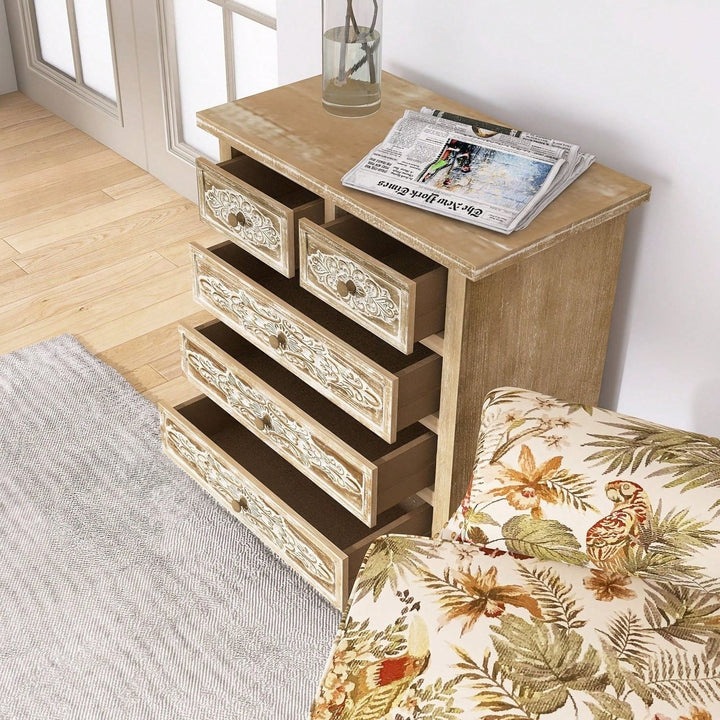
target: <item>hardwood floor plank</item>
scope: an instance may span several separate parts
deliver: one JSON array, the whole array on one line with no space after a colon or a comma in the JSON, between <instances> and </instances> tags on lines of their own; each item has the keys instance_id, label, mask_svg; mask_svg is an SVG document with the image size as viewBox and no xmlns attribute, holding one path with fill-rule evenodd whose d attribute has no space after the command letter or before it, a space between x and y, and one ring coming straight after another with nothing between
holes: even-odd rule
<instances>
[{"instance_id":1,"label":"hardwood floor plank","mask_svg":"<svg viewBox=\"0 0 720 720\"><path fill-rule=\"evenodd\" d=\"M135 311L125 316L114 319L102 325L92 327L80 332L80 338L93 353L100 353L108 348L132 338L139 332L146 333L163 326L169 319L177 322L192 313L197 307L190 291L188 290L175 296L167 298L152 304L147 304ZM189 279L185 278L186 284Z\"/></svg>"},{"instance_id":2,"label":"hardwood floor plank","mask_svg":"<svg viewBox=\"0 0 720 720\"><path fill-rule=\"evenodd\" d=\"M159 181L23 96L20 92L0 96L0 354L68 332L115 369L148 398L175 404L198 394L181 372L177 322L183 319L196 326L213 318L192 300L187 242L190 238L208 247L223 240L199 220L197 206L164 186Z\"/></svg>"},{"instance_id":3,"label":"hardwood floor plank","mask_svg":"<svg viewBox=\"0 0 720 720\"><path fill-rule=\"evenodd\" d=\"M170 379L164 371L171 363L167 358L174 357L178 367L180 359L180 341L177 321L172 321L160 327L138 336L132 338L99 353L98 357L114 367L127 372L146 364L150 364L157 370ZM199 325L212 319L212 315L206 311L200 310L183 319L193 325Z\"/></svg>"},{"instance_id":4,"label":"hardwood floor plank","mask_svg":"<svg viewBox=\"0 0 720 720\"><path fill-rule=\"evenodd\" d=\"M29 273L58 272L70 272L76 275L94 267L102 266L150 248L159 249L165 245L194 235L201 225L195 205L183 198L93 229L91 233L85 233L24 253L17 257L18 264Z\"/></svg>"},{"instance_id":5,"label":"hardwood floor plank","mask_svg":"<svg viewBox=\"0 0 720 720\"><path fill-rule=\"evenodd\" d=\"M4 304L0 311L0 332L23 326L51 316L57 316L72 310L76 305L90 303L97 298L139 283L144 280L166 272L174 267L171 262L154 252L136 256L71 281L50 286L43 290L28 296L25 287L21 286L14 293L8 292L4 293Z\"/></svg>"},{"instance_id":6,"label":"hardwood floor plank","mask_svg":"<svg viewBox=\"0 0 720 720\"><path fill-rule=\"evenodd\" d=\"M42 204L53 204L69 197L68 193L82 194L91 190L101 190L109 184L139 177L145 175L144 171L129 161L118 158L117 154L110 150L106 150L73 158L64 163L60 163L34 171L21 173L0 181L0 195L8 209L16 210L18 215L24 212L26 207L32 208ZM68 183L68 177L72 177L74 182ZM122 173L124 177L117 178L117 173Z\"/></svg>"},{"instance_id":7,"label":"hardwood floor plank","mask_svg":"<svg viewBox=\"0 0 720 720\"><path fill-rule=\"evenodd\" d=\"M4 261L0 261L0 287L4 296L4 285L12 280L19 279L27 279L27 273L15 263L11 260Z\"/></svg>"},{"instance_id":8,"label":"hardwood floor plank","mask_svg":"<svg viewBox=\"0 0 720 720\"><path fill-rule=\"evenodd\" d=\"M190 265L191 259L190 250L188 246L188 242L195 242L207 248L220 243L224 240L216 231L203 225L203 229L200 233L187 238L179 239L162 247L158 248L158 252L176 266L181 267Z\"/></svg>"},{"instance_id":9,"label":"hardwood floor plank","mask_svg":"<svg viewBox=\"0 0 720 720\"><path fill-rule=\"evenodd\" d=\"M144 393L167 382L165 378L148 364L127 373L125 377L135 388L139 393Z\"/></svg>"},{"instance_id":10,"label":"hardwood floor plank","mask_svg":"<svg viewBox=\"0 0 720 720\"><path fill-rule=\"evenodd\" d=\"M51 221L41 225L4 238L5 242L20 252L24 252L70 238L79 234L91 232L98 224L121 220L141 211L150 209L179 198L181 196L163 185L153 190L114 201L99 208L92 208L73 215Z\"/></svg>"},{"instance_id":11,"label":"hardwood floor plank","mask_svg":"<svg viewBox=\"0 0 720 720\"><path fill-rule=\"evenodd\" d=\"M119 291L101 296L86 303L76 303L56 314L5 332L0 335L0 353L64 333L82 334L105 325L114 320L126 327L114 343L110 337L106 338L108 344L100 349L105 349L128 339L135 334L141 334L153 328L136 329L132 324L133 320L130 316L138 310L152 308L167 298L174 298L185 290L189 294L189 278L186 269L176 268L170 271L145 280L135 285L128 286ZM174 317L169 317L164 322L166 323Z\"/></svg>"},{"instance_id":12,"label":"hardwood floor plank","mask_svg":"<svg viewBox=\"0 0 720 720\"><path fill-rule=\"evenodd\" d=\"M16 257L20 254L16 250L2 240L0 238L0 261Z\"/></svg>"},{"instance_id":13,"label":"hardwood floor plank","mask_svg":"<svg viewBox=\"0 0 720 720\"><path fill-rule=\"evenodd\" d=\"M36 200L35 208L29 203L26 213L14 208L14 204L11 200L6 212L2 211L6 208L0 208L0 237L11 236L39 226L47 221L49 217L62 217L75 214L110 203L113 199L100 190L96 190L47 206L38 206L37 204L41 199ZM2 219L3 215L7 215L6 219Z\"/></svg>"},{"instance_id":14,"label":"hardwood floor plank","mask_svg":"<svg viewBox=\"0 0 720 720\"><path fill-rule=\"evenodd\" d=\"M104 192L114 199L119 199L135 193L152 189L161 185L160 181L147 173L143 173L137 177L102 188Z\"/></svg>"},{"instance_id":15,"label":"hardwood floor plank","mask_svg":"<svg viewBox=\"0 0 720 720\"><path fill-rule=\"evenodd\" d=\"M161 403L167 406L171 407L199 396L200 394L196 386L192 385L188 379L183 375L147 391L143 393L146 398L155 403Z\"/></svg>"},{"instance_id":16,"label":"hardwood floor plank","mask_svg":"<svg viewBox=\"0 0 720 720\"><path fill-rule=\"evenodd\" d=\"M72 127L67 123L54 115L22 121L5 128L0 136L0 151L9 148L25 143L31 142L41 137L46 138L49 136L63 132Z\"/></svg>"},{"instance_id":17,"label":"hardwood floor plank","mask_svg":"<svg viewBox=\"0 0 720 720\"><path fill-rule=\"evenodd\" d=\"M176 350L163 357L153 361L150 365L167 380L171 380L183 375L180 352Z\"/></svg>"},{"instance_id":18,"label":"hardwood floor plank","mask_svg":"<svg viewBox=\"0 0 720 720\"><path fill-rule=\"evenodd\" d=\"M0 181L16 177L67 162L76 158L107 150L107 148L74 127L47 138L42 138L7 149L0 151Z\"/></svg>"}]
</instances>

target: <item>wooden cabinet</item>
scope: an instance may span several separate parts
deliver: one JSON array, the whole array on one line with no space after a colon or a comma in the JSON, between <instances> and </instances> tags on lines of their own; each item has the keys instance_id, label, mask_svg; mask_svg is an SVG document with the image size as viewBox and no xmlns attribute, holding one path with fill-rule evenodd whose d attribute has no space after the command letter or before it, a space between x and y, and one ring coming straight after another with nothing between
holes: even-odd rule
<instances>
[{"instance_id":1,"label":"wooden cabinet","mask_svg":"<svg viewBox=\"0 0 720 720\"><path fill-rule=\"evenodd\" d=\"M322 109L318 77L198 113L199 125L219 139L222 162L198 161L200 215L219 231L216 247L191 246L195 298L218 319L200 327L180 326L184 371L202 394L177 409L162 408L164 444L170 456L335 605L342 607L366 546L382 532L436 532L463 497L474 459L483 396L495 386L517 385L588 404L598 400L627 212L649 198L650 187L596 163L526 229L506 236L341 186L341 176L378 143L405 108L439 107L459 114L484 117L475 111L386 73L382 109L372 117L351 120L330 116Z\"/></svg>"}]
</instances>

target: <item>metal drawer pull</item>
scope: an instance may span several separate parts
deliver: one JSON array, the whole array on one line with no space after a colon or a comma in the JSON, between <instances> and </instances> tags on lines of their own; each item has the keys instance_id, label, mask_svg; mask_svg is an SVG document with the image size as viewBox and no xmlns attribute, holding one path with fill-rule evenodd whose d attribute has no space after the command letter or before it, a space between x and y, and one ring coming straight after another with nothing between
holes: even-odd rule
<instances>
[{"instance_id":1,"label":"metal drawer pull","mask_svg":"<svg viewBox=\"0 0 720 720\"><path fill-rule=\"evenodd\" d=\"M272 348L276 350L280 349L284 350L287 345L287 339L284 333L280 332L275 336L270 336L269 341Z\"/></svg>"},{"instance_id":2,"label":"metal drawer pull","mask_svg":"<svg viewBox=\"0 0 720 720\"><path fill-rule=\"evenodd\" d=\"M227 217L227 221L230 226L234 228L240 226L245 226L247 222L245 215L241 211L237 210L236 212L229 212Z\"/></svg>"},{"instance_id":3,"label":"metal drawer pull","mask_svg":"<svg viewBox=\"0 0 720 720\"><path fill-rule=\"evenodd\" d=\"M340 280L337 284L336 288L339 295L344 298L350 295L354 296L357 292L357 287L352 280L348 279L347 281Z\"/></svg>"}]
</instances>

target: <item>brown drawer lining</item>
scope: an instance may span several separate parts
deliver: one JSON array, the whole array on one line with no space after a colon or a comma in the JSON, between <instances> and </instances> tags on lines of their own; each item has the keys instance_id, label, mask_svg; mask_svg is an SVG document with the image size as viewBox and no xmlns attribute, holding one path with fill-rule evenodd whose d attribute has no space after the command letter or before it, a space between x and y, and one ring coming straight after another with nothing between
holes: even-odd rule
<instances>
[{"instance_id":1,"label":"brown drawer lining","mask_svg":"<svg viewBox=\"0 0 720 720\"><path fill-rule=\"evenodd\" d=\"M368 527L334 500L217 405L210 398L202 398L176 411L184 417L249 472L303 517L325 537L342 550L366 537L369 533ZM401 507L396 506L383 512L377 519L377 526L388 524L405 513Z\"/></svg>"},{"instance_id":2,"label":"brown drawer lining","mask_svg":"<svg viewBox=\"0 0 720 720\"><path fill-rule=\"evenodd\" d=\"M220 321L197 328L198 332L230 355L293 403L319 422L332 433L370 460L379 458L426 432L424 426L416 423L398 432L396 442L391 445L368 429L278 363L268 361L267 355Z\"/></svg>"},{"instance_id":3,"label":"brown drawer lining","mask_svg":"<svg viewBox=\"0 0 720 720\"><path fill-rule=\"evenodd\" d=\"M395 373L434 353L418 343L412 354L408 355L395 349L379 338L299 286L298 278L284 278L260 261L250 256L230 242L209 249L209 251L248 276L268 291L276 295L294 308L317 322L327 330L391 372Z\"/></svg>"}]
</instances>

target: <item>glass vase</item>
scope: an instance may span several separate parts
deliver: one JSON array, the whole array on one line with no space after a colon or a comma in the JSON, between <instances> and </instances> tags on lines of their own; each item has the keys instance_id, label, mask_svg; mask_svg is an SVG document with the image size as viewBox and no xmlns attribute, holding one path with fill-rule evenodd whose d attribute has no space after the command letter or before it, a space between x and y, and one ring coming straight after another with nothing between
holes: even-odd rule
<instances>
[{"instance_id":1,"label":"glass vase","mask_svg":"<svg viewBox=\"0 0 720 720\"><path fill-rule=\"evenodd\" d=\"M323 0L323 80L322 99L325 109L332 114L344 117L360 117L368 115L378 110L381 102L381 50L382 0Z\"/></svg>"}]
</instances>

